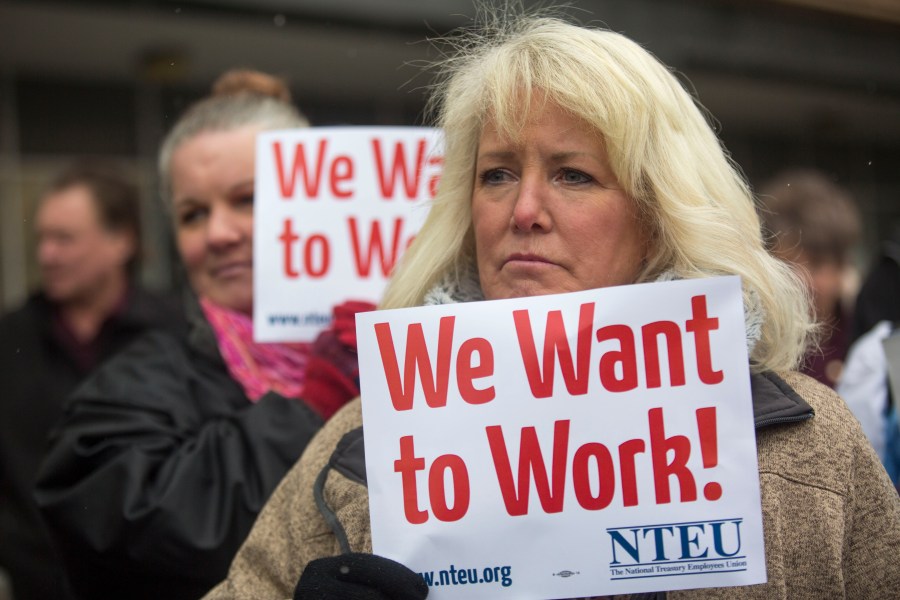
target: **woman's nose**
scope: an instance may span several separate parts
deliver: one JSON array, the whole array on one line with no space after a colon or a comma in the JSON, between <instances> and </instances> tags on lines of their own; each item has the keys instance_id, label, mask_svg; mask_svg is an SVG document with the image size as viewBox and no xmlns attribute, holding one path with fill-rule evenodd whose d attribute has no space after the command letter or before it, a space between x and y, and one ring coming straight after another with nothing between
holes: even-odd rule
<instances>
[{"instance_id":1,"label":"woman's nose","mask_svg":"<svg viewBox=\"0 0 900 600\"><path fill-rule=\"evenodd\" d=\"M523 177L520 183L512 216L512 224L515 229L526 232L531 231L548 231L551 225L551 221L547 206L547 202L550 191L546 182L537 177Z\"/></svg>"},{"instance_id":2,"label":"woman's nose","mask_svg":"<svg viewBox=\"0 0 900 600\"><path fill-rule=\"evenodd\" d=\"M211 212L208 224L207 239L209 246L215 248L227 247L240 241L242 234L235 215L226 208L215 207Z\"/></svg>"}]
</instances>

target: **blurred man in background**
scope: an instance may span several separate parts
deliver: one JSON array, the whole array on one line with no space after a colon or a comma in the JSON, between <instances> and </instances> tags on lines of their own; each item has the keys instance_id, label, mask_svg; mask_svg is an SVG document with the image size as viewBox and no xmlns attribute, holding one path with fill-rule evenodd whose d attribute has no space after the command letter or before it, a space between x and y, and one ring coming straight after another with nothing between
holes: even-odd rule
<instances>
[{"instance_id":1,"label":"blurred man in background","mask_svg":"<svg viewBox=\"0 0 900 600\"><path fill-rule=\"evenodd\" d=\"M132 278L137 269L140 241L138 190L107 166L82 164L72 166L58 177L39 202L34 221L37 239L37 255L42 287L23 306L0 319L0 567L8 572L15 600L68 597L63 572L44 533L32 495L35 474L44 455L48 432L62 413L65 398L91 369L152 327L180 328L181 318L171 304L137 287Z\"/></svg>"}]
</instances>

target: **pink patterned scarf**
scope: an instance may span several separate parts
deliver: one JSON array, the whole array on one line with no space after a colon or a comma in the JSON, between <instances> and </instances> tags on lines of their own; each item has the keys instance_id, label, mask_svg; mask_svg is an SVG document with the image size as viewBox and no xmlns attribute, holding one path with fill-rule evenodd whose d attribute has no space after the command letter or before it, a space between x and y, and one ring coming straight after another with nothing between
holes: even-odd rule
<instances>
[{"instance_id":1,"label":"pink patterned scarf","mask_svg":"<svg viewBox=\"0 0 900 600\"><path fill-rule=\"evenodd\" d=\"M258 343L253 340L252 320L249 316L218 305L203 297L200 302L205 315L214 330L220 352L232 377L240 383L249 399L255 403L270 390L289 398L300 398L304 387L305 374L310 348L309 343Z\"/></svg>"}]
</instances>

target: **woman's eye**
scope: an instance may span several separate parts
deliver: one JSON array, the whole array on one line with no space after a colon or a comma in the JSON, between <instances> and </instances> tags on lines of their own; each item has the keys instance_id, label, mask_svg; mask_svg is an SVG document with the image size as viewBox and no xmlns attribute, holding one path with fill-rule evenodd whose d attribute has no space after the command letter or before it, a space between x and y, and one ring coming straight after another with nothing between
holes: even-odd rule
<instances>
[{"instance_id":1,"label":"woman's eye","mask_svg":"<svg viewBox=\"0 0 900 600\"><path fill-rule=\"evenodd\" d=\"M241 195L236 198L236 204L243 206L253 206L254 202L254 196L251 192L251 194L247 194Z\"/></svg>"},{"instance_id":2,"label":"woman's eye","mask_svg":"<svg viewBox=\"0 0 900 600\"><path fill-rule=\"evenodd\" d=\"M502 183L509 180L510 176L508 172L503 169L488 169L481 174L480 177L481 182L489 185Z\"/></svg>"},{"instance_id":3,"label":"woman's eye","mask_svg":"<svg viewBox=\"0 0 900 600\"><path fill-rule=\"evenodd\" d=\"M207 212L204 208L192 208L180 212L178 216L178 221L180 225L189 226L197 223L205 217Z\"/></svg>"},{"instance_id":4,"label":"woman's eye","mask_svg":"<svg viewBox=\"0 0 900 600\"><path fill-rule=\"evenodd\" d=\"M592 178L584 173L573 169L564 169L561 174L561 178L565 184L577 184L586 183L592 181Z\"/></svg>"}]
</instances>

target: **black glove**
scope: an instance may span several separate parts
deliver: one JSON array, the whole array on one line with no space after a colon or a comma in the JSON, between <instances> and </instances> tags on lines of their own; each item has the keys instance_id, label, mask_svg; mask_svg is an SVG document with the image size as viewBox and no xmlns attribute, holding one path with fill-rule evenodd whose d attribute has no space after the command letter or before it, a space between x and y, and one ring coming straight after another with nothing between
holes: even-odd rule
<instances>
[{"instance_id":1,"label":"black glove","mask_svg":"<svg viewBox=\"0 0 900 600\"><path fill-rule=\"evenodd\" d=\"M294 600L424 600L428 594L428 587L420 576L405 566L393 560L372 554L353 553L317 559L310 562L303 572L294 593Z\"/></svg>"}]
</instances>

